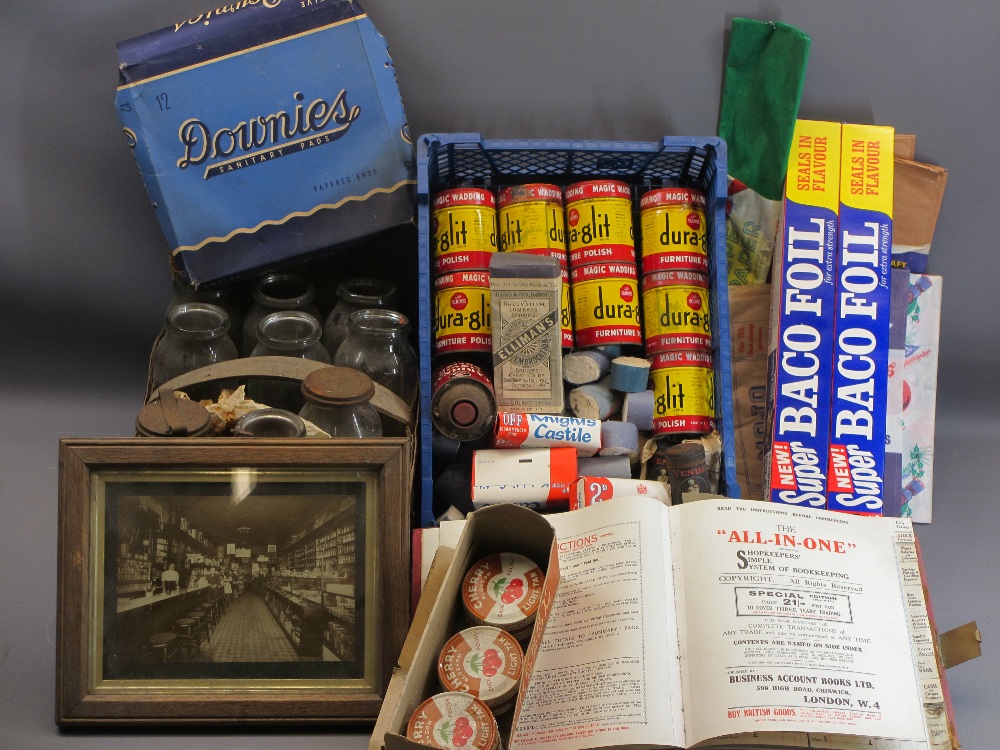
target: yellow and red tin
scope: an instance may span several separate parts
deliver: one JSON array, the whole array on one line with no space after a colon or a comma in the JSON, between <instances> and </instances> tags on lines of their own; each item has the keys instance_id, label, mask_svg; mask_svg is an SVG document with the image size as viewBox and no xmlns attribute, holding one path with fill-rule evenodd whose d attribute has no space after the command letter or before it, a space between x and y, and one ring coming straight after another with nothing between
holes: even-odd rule
<instances>
[{"instance_id":1,"label":"yellow and red tin","mask_svg":"<svg viewBox=\"0 0 1000 750\"><path fill-rule=\"evenodd\" d=\"M544 576L541 570L531 559L516 553L501 552L489 555L475 562L465 574L462 586L462 600L467 617L472 625L485 625L502 629L521 641L527 640L531 633L541 597Z\"/></svg>"},{"instance_id":2,"label":"yellow and red tin","mask_svg":"<svg viewBox=\"0 0 1000 750\"><path fill-rule=\"evenodd\" d=\"M673 351L652 356L650 373L654 394L654 409L652 431L657 435L692 434L709 434L714 427L715 418L714 395L714 375L712 354L700 351Z\"/></svg>"},{"instance_id":3,"label":"yellow and red tin","mask_svg":"<svg viewBox=\"0 0 1000 750\"><path fill-rule=\"evenodd\" d=\"M631 193L629 186L625 183L613 180L594 180L573 184L566 189L565 198L569 261L570 268L598 262L621 262L636 263Z\"/></svg>"},{"instance_id":4,"label":"yellow and red tin","mask_svg":"<svg viewBox=\"0 0 1000 750\"><path fill-rule=\"evenodd\" d=\"M647 356L663 352L691 349L712 352L712 347L709 298L709 279L707 275L689 271L661 271L642 276L642 299L644 338Z\"/></svg>"},{"instance_id":5,"label":"yellow and red tin","mask_svg":"<svg viewBox=\"0 0 1000 750\"><path fill-rule=\"evenodd\" d=\"M707 273L709 268L707 249L707 223L705 209L705 197L702 192L687 188L662 188L645 193L640 201L641 251L642 274L647 274L659 271L684 270Z\"/></svg>"},{"instance_id":6,"label":"yellow and red tin","mask_svg":"<svg viewBox=\"0 0 1000 750\"><path fill-rule=\"evenodd\" d=\"M500 252L519 252L553 257L559 260L563 269L568 269L568 259L566 237L565 214L561 189L555 185L540 183L533 183L524 185L505 187L498 193L498 248Z\"/></svg>"},{"instance_id":7,"label":"yellow and red tin","mask_svg":"<svg viewBox=\"0 0 1000 750\"><path fill-rule=\"evenodd\" d=\"M501 742L495 717L486 704L467 692L444 692L432 696L419 705L408 721L406 733L407 739L429 747L450 750L461 748L465 750L499 750Z\"/></svg>"},{"instance_id":8,"label":"yellow and red tin","mask_svg":"<svg viewBox=\"0 0 1000 750\"><path fill-rule=\"evenodd\" d=\"M437 276L434 280L434 302L433 341L435 354L445 354L451 352L492 352L491 314L489 276L488 271L462 271Z\"/></svg>"},{"instance_id":9,"label":"yellow and red tin","mask_svg":"<svg viewBox=\"0 0 1000 750\"><path fill-rule=\"evenodd\" d=\"M481 188L456 188L437 193L432 200L430 235L434 274L468 270L488 270L490 256L497 251L497 223L496 200L492 192Z\"/></svg>"},{"instance_id":10,"label":"yellow and red tin","mask_svg":"<svg viewBox=\"0 0 1000 750\"><path fill-rule=\"evenodd\" d=\"M440 652L438 663L439 682L444 690L469 693L485 703L497 717L513 708L517 695L524 657L520 644L512 635L498 628L487 626L474 626L463 630L450 638Z\"/></svg>"},{"instance_id":11,"label":"yellow and red tin","mask_svg":"<svg viewBox=\"0 0 1000 750\"><path fill-rule=\"evenodd\" d=\"M596 263L573 268L570 273L572 306L575 344L581 348L612 344L641 344L640 304L636 265L631 263Z\"/></svg>"},{"instance_id":12,"label":"yellow and red tin","mask_svg":"<svg viewBox=\"0 0 1000 750\"><path fill-rule=\"evenodd\" d=\"M574 339L570 280L568 271L564 269L562 272L562 280L560 310L560 320L562 347L568 349L574 348Z\"/></svg>"}]
</instances>

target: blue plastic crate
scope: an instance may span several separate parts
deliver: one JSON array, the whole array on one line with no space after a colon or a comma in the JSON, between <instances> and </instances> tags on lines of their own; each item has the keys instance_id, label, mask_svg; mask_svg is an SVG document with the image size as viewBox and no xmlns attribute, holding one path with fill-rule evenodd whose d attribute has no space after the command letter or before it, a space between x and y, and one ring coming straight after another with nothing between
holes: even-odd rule
<instances>
[{"instance_id":1,"label":"blue plastic crate","mask_svg":"<svg viewBox=\"0 0 1000 750\"><path fill-rule=\"evenodd\" d=\"M714 340L715 384L717 425L723 444L723 462L720 480L720 493L734 498L741 495L735 472L729 308L725 244L725 209L727 197L726 143L718 137L665 137L659 142L569 141L542 140L485 140L477 133L426 134L417 143L419 275L419 342L421 403L420 434L421 485L420 490L420 525L434 526L430 403L431 399L431 304L430 197L441 190L458 186L497 187L536 181L567 185L581 180L603 178L620 180L632 186L636 211L641 194L655 187L682 185L699 189L706 194L711 288L711 311Z\"/></svg>"}]
</instances>

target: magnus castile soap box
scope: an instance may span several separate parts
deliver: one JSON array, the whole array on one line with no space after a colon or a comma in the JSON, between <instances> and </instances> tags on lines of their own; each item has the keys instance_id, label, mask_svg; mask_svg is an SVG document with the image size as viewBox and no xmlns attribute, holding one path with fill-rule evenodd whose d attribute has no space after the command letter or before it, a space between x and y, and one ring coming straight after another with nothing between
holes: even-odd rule
<instances>
[{"instance_id":1,"label":"magnus castile soap box","mask_svg":"<svg viewBox=\"0 0 1000 750\"><path fill-rule=\"evenodd\" d=\"M414 220L415 159L392 62L384 40L360 6L352 0L301 3L288 0L240 0L178 22L162 30L119 43L120 79L116 103L121 123L166 238L175 277L191 286L219 283L326 252L332 247Z\"/></svg>"}]
</instances>

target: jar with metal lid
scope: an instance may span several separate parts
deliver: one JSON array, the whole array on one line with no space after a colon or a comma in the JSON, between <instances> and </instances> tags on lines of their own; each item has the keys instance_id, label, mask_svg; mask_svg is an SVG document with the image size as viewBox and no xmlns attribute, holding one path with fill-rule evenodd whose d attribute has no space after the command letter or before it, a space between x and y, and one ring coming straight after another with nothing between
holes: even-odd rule
<instances>
[{"instance_id":1,"label":"jar with metal lid","mask_svg":"<svg viewBox=\"0 0 1000 750\"><path fill-rule=\"evenodd\" d=\"M229 319L225 311L219 307L205 303L183 303L167 310L164 321L164 332L154 351L151 370L154 387L158 387L172 379L198 368L239 357L236 347L227 335L230 325Z\"/></svg>"},{"instance_id":2,"label":"jar with metal lid","mask_svg":"<svg viewBox=\"0 0 1000 750\"><path fill-rule=\"evenodd\" d=\"M142 409L136 419L136 431L140 436L151 437L197 437L207 435L212 432L213 426L211 415L207 408L200 403L189 399L176 398L171 395L164 395L159 398L146 404Z\"/></svg>"},{"instance_id":3,"label":"jar with metal lid","mask_svg":"<svg viewBox=\"0 0 1000 750\"><path fill-rule=\"evenodd\" d=\"M287 310L299 310L310 314L318 319L322 319L321 313L315 303L316 290L312 283L293 274L287 273L269 273L258 279L254 284L252 290L253 302L245 317L243 325L243 355L250 356L258 342L257 330L260 320L271 312Z\"/></svg>"},{"instance_id":4,"label":"jar with metal lid","mask_svg":"<svg viewBox=\"0 0 1000 750\"><path fill-rule=\"evenodd\" d=\"M272 312L260 320L257 333L259 342L250 356L280 356L307 359L330 364L330 357L320 342L321 327L317 318L307 312L292 310ZM272 407L298 411L303 403L297 383L258 378L251 381L247 387L247 395L259 403Z\"/></svg>"},{"instance_id":5,"label":"jar with metal lid","mask_svg":"<svg viewBox=\"0 0 1000 750\"><path fill-rule=\"evenodd\" d=\"M322 341L332 359L336 356L337 351L349 333L349 315L359 309L391 309L395 307L397 291L396 285L389 281L375 278L355 278L342 281L337 287L336 292L338 301L327 317L324 326Z\"/></svg>"},{"instance_id":6,"label":"jar with metal lid","mask_svg":"<svg viewBox=\"0 0 1000 750\"><path fill-rule=\"evenodd\" d=\"M300 417L313 423L332 437L376 438L383 436L379 415L370 402L375 392L375 385L371 378L362 371L346 367L332 366L316 370L308 375L301 384L301 393L306 402L299 412Z\"/></svg>"},{"instance_id":7,"label":"jar with metal lid","mask_svg":"<svg viewBox=\"0 0 1000 750\"><path fill-rule=\"evenodd\" d=\"M349 333L333 360L333 364L360 370L401 398L409 407L416 399L419 387L417 355L407 338L410 327L409 319L401 313L392 310L364 309L353 312L349 317Z\"/></svg>"}]
</instances>

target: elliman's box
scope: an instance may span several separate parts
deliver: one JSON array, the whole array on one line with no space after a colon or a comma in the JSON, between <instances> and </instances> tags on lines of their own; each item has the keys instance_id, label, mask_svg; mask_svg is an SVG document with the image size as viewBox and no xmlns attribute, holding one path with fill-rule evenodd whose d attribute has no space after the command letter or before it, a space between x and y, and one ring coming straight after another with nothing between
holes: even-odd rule
<instances>
[{"instance_id":1,"label":"elliman's box","mask_svg":"<svg viewBox=\"0 0 1000 750\"><path fill-rule=\"evenodd\" d=\"M119 44L120 82L116 103L118 114L167 241L174 275L188 286L221 283L328 251L332 247L414 220L415 157L387 44L354 0L328 0L322 3L261 2L242 0Z\"/></svg>"},{"instance_id":2,"label":"elliman's box","mask_svg":"<svg viewBox=\"0 0 1000 750\"><path fill-rule=\"evenodd\" d=\"M890 127L844 124L842 128L840 221L837 272L835 337L827 509L865 514L882 514L884 508L885 456L890 318L890 258L892 239L894 129Z\"/></svg>"}]
</instances>

